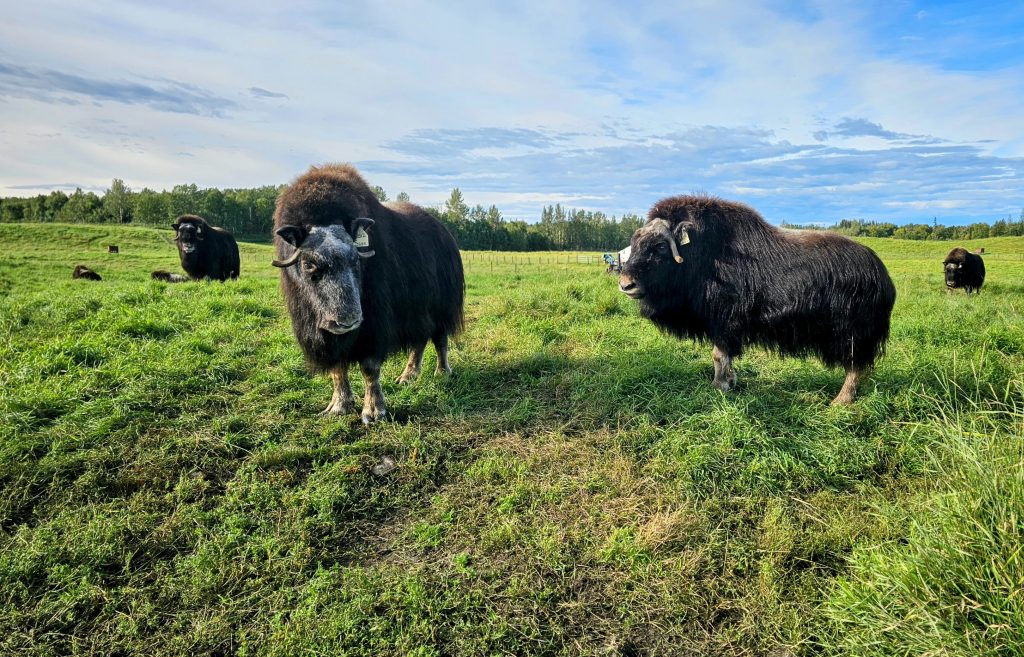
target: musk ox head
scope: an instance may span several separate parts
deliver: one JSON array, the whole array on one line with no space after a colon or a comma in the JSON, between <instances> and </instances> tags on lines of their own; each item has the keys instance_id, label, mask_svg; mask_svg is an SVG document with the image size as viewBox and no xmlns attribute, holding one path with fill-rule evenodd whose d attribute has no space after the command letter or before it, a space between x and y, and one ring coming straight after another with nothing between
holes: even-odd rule
<instances>
[{"instance_id":1,"label":"musk ox head","mask_svg":"<svg viewBox=\"0 0 1024 657\"><path fill-rule=\"evenodd\" d=\"M200 247L200 243L205 239L210 228L208 224L200 217L193 215L182 215L176 219L172 226L176 233L175 241L177 244L182 255L191 254L197 251Z\"/></svg>"},{"instance_id":2,"label":"musk ox head","mask_svg":"<svg viewBox=\"0 0 1024 657\"><path fill-rule=\"evenodd\" d=\"M629 247L620 252L620 261L622 265L619 278L619 287L622 292L634 299L642 299L657 282L670 278L674 268L679 267L684 261L680 248L690 242L687 225L683 223L678 224L673 228L669 222L659 217L654 217L647 222L632 235Z\"/></svg>"},{"instance_id":3,"label":"musk ox head","mask_svg":"<svg viewBox=\"0 0 1024 657\"><path fill-rule=\"evenodd\" d=\"M348 230L343 224L303 226L289 225L280 228L274 233L293 249L290 255L281 260L274 260L272 264L282 269L294 285L302 302L312 310L320 330L337 335L342 335L358 329L363 320L362 299L363 261L373 256L368 231L375 222L369 218L363 217L353 220Z\"/></svg>"},{"instance_id":4,"label":"musk ox head","mask_svg":"<svg viewBox=\"0 0 1024 657\"><path fill-rule=\"evenodd\" d=\"M960 288L970 283L966 276L965 265L967 265L970 255L964 248L958 247L950 251L944 261L944 267L945 283L948 288Z\"/></svg>"}]
</instances>

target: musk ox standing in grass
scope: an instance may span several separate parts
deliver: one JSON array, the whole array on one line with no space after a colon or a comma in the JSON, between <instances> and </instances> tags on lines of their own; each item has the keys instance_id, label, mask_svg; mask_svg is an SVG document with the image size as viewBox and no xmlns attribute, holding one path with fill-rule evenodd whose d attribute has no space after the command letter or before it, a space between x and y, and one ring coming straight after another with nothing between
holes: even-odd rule
<instances>
[{"instance_id":1,"label":"musk ox standing in grass","mask_svg":"<svg viewBox=\"0 0 1024 657\"><path fill-rule=\"evenodd\" d=\"M951 250L944 260L945 283L948 289L964 288L967 294L974 292L980 293L985 277L985 266L981 256L970 252L960 246Z\"/></svg>"},{"instance_id":2,"label":"musk ox standing in grass","mask_svg":"<svg viewBox=\"0 0 1024 657\"><path fill-rule=\"evenodd\" d=\"M172 225L176 233L175 241L178 249L182 267L191 278L199 280L207 278L223 281L229 278L237 279L240 272L240 260L238 246L230 232L218 227L211 226L201 217L194 215L183 215L178 217Z\"/></svg>"},{"instance_id":3,"label":"musk ox standing in grass","mask_svg":"<svg viewBox=\"0 0 1024 657\"><path fill-rule=\"evenodd\" d=\"M779 229L767 223L756 211L744 205L707 196L677 196L661 200L653 206L644 225L633 234L619 280L620 290L640 302L641 313L665 330L679 337L690 336L713 344L714 385L726 392L737 382L731 360L741 355L747 345L760 345L788 355L818 355L827 366L841 365L847 370L844 385L832 403L848 404L855 398L858 384L881 352L887 338L896 291L885 267L873 250L833 233Z\"/></svg>"},{"instance_id":4,"label":"musk ox standing in grass","mask_svg":"<svg viewBox=\"0 0 1024 657\"><path fill-rule=\"evenodd\" d=\"M380 364L392 353L409 350L409 360L397 383L408 383L418 375L427 341L432 341L437 353L437 372L449 374L448 339L463 327L464 276L457 244L445 227L422 209L409 203L383 206L356 170L347 164L311 168L279 196L274 218L277 259L272 263L281 269L281 286L290 314L294 333L308 363L316 371L329 371L333 380L333 396L324 413L343 414L356 409L348 378L348 365L358 362L366 382L361 421L368 424L388 416L379 381Z\"/></svg>"}]
</instances>

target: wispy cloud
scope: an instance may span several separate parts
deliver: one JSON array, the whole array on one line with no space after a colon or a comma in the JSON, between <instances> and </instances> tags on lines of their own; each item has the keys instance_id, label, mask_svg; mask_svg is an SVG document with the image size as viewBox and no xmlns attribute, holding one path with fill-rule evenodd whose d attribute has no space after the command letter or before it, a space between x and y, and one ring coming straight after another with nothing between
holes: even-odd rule
<instances>
[{"instance_id":1,"label":"wispy cloud","mask_svg":"<svg viewBox=\"0 0 1024 657\"><path fill-rule=\"evenodd\" d=\"M285 93L274 92L258 87L250 87L248 90L253 97L269 99L287 99L288 97Z\"/></svg>"},{"instance_id":2,"label":"wispy cloud","mask_svg":"<svg viewBox=\"0 0 1024 657\"><path fill-rule=\"evenodd\" d=\"M26 97L45 102L73 104L89 100L98 102L107 101L132 105L145 105L160 111L221 116L228 110L237 107L236 103L193 85L172 80L156 80L148 84L126 81L114 81L88 77L47 68L37 68L0 63L0 97Z\"/></svg>"}]
</instances>

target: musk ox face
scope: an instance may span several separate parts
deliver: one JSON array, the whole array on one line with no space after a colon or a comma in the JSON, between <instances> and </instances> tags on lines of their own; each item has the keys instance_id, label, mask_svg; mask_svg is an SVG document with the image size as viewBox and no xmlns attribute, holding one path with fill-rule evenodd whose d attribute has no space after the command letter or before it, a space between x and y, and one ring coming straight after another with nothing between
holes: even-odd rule
<instances>
[{"instance_id":1,"label":"musk ox face","mask_svg":"<svg viewBox=\"0 0 1024 657\"><path fill-rule=\"evenodd\" d=\"M948 288L957 288L962 286L961 277L964 262L945 262L945 283Z\"/></svg>"},{"instance_id":2,"label":"musk ox face","mask_svg":"<svg viewBox=\"0 0 1024 657\"><path fill-rule=\"evenodd\" d=\"M320 330L336 335L342 335L358 329L363 320L362 299L363 259L374 256L373 251L368 250L369 238L367 230L373 223L373 219L361 218L354 221L350 232L342 225L314 226L307 229L297 226L284 226L275 233L296 250L284 260L275 260L273 264L284 269L295 285L302 300L313 312Z\"/></svg>"},{"instance_id":3,"label":"musk ox face","mask_svg":"<svg viewBox=\"0 0 1024 657\"><path fill-rule=\"evenodd\" d=\"M679 224L674 231L669 223L663 219L655 218L645 224L633 234L629 247L620 252L622 267L619 278L619 290L634 299L643 299L653 284L670 276L675 268L680 266L684 260L680 253L679 247L689 243L689 236L685 226Z\"/></svg>"},{"instance_id":4,"label":"musk ox face","mask_svg":"<svg viewBox=\"0 0 1024 657\"><path fill-rule=\"evenodd\" d=\"M205 237L205 231L201 225L188 221L183 221L172 225L176 232L176 240L182 253L189 254L193 253L199 248L199 244Z\"/></svg>"}]
</instances>

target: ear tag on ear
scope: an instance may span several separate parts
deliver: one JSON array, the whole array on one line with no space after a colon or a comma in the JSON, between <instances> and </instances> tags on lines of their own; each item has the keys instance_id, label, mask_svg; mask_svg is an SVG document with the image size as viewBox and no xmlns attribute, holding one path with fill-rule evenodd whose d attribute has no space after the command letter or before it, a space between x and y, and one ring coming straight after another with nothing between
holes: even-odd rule
<instances>
[{"instance_id":1,"label":"ear tag on ear","mask_svg":"<svg viewBox=\"0 0 1024 657\"><path fill-rule=\"evenodd\" d=\"M685 245L691 242L687 231L684 228L681 232L680 240L679 241L680 245Z\"/></svg>"},{"instance_id":2,"label":"ear tag on ear","mask_svg":"<svg viewBox=\"0 0 1024 657\"><path fill-rule=\"evenodd\" d=\"M368 234L363 227L359 227L356 232L354 244L358 248L363 249L369 247L370 243Z\"/></svg>"}]
</instances>

